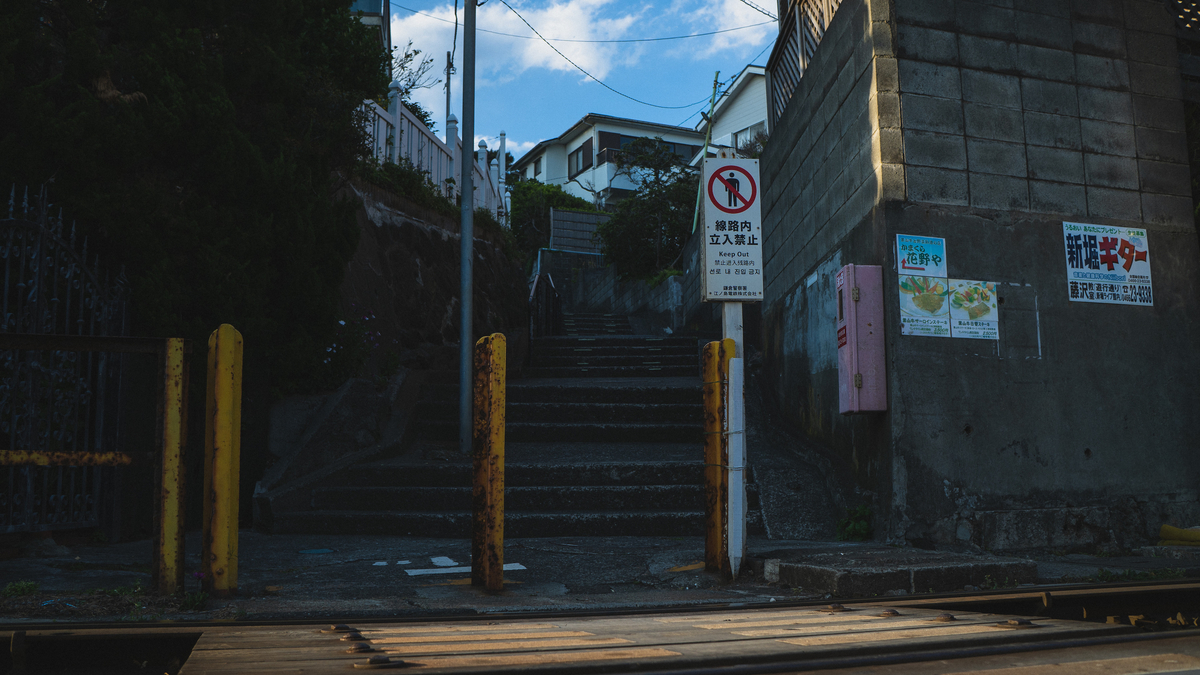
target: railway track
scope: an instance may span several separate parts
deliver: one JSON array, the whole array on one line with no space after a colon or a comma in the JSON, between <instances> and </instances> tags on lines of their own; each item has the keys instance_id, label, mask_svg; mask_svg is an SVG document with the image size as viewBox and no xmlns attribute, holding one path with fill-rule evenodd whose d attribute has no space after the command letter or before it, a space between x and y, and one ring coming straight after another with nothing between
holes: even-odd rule
<instances>
[{"instance_id":1,"label":"railway track","mask_svg":"<svg viewBox=\"0 0 1200 675\"><path fill-rule=\"evenodd\" d=\"M452 673L534 672L561 673L631 672L740 674L812 671L946 673L996 671L996 675L1033 675L1039 673L1200 673L1200 583L1186 581L1145 584L1056 586L979 593L889 598L838 604L804 602L644 611L613 610L578 613L455 616L397 620L344 618L331 622L276 621L251 624L239 622L0 626L10 648L0 670L16 673L166 673L182 675L213 673L340 673L387 669Z\"/></svg>"}]
</instances>

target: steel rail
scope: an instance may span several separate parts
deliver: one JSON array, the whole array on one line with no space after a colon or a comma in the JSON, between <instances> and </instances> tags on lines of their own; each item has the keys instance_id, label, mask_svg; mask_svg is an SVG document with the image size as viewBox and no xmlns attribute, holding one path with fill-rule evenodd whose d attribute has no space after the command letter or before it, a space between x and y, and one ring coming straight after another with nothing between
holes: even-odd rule
<instances>
[{"instance_id":1,"label":"steel rail","mask_svg":"<svg viewBox=\"0 0 1200 675\"><path fill-rule=\"evenodd\" d=\"M860 606L927 607L955 607L967 612L969 605L1028 600L1033 602L1048 592L1052 597L1095 598L1120 594L1132 595L1190 590L1200 591L1200 581L1188 579L1147 582L1042 585L992 591L849 599L824 599L778 600L771 602L737 602L649 607L517 612L476 612L469 610L454 613L393 615L389 616L321 615L299 618L181 621L175 620L132 624L123 621L105 622L69 622L60 620L38 623L30 621L8 622L0 616L0 633L22 630L90 630L120 628L144 630L155 630L164 628L242 626L253 627L276 626L301 626L329 623L387 624L430 623L453 623L486 620L527 620L597 618L636 615L640 616L727 612L741 610L770 610L818 608L837 602L850 609ZM1157 635L1174 634L1182 630Z\"/></svg>"}]
</instances>

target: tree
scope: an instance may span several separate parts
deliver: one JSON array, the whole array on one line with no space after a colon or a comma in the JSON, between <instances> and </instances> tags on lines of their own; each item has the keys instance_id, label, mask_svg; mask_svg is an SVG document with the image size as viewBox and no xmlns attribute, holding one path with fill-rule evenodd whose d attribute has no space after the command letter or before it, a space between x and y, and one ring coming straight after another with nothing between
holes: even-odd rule
<instances>
[{"instance_id":1,"label":"tree","mask_svg":"<svg viewBox=\"0 0 1200 675\"><path fill-rule=\"evenodd\" d=\"M511 183L511 211L509 220L511 229L519 250L531 258L536 256L538 249L548 246L550 235L550 208L586 211L595 211L594 206L589 202L566 192L558 185L545 184L533 179L517 179Z\"/></svg>"},{"instance_id":2,"label":"tree","mask_svg":"<svg viewBox=\"0 0 1200 675\"><path fill-rule=\"evenodd\" d=\"M127 270L131 285L132 332L139 335L188 337L201 346L217 324L232 323L246 336L246 367L268 370L279 393L318 388L323 356L335 330L337 293L343 270L358 241L353 203L334 198L339 180L369 152L360 116L362 100L386 97L388 58L369 28L351 16L345 4L313 0L214 0L203 3L144 3L131 0L42 0L0 4L0 171L0 185L47 185L52 199L73 217L106 268Z\"/></svg>"},{"instance_id":3,"label":"tree","mask_svg":"<svg viewBox=\"0 0 1200 675\"><path fill-rule=\"evenodd\" d=\"M661 138L639 138L617 154L617 174L629 177L636 186L634 193L617 202L611 219L597 227L607 261L614 266L621 277L646 279L675 265L689 236L693 219L698 182L696 172L675 153L673 145L663 142Z\"/></svg>"},{"instance_id":4,"label":"tree","mask_svg":"<svg viewBox=\"0 0 1200 675\"><path fill-rule=\"evenodd\" d=\"M769 137L765 131L757 131L751 138L747 139L737 147L738 156L742 158L753 159L759 158L764 150L769 139Z\"/></svg>"},{"instance_id":5,"label":"tree","mask_svg":"<svg viewBox=\"0 0 1200 675\"><path fill-rule=\"evenodd\" d=\"M416 90L433 87L442 81L430 75L434 62L432 57L421 57L422 51L414 47L411 38L403 49L397 47L393 47L392 72L393 81L399 84L399 98L401 103L431 131L436 132L433 113L411 97Z\"/></svg>"}]
</instances>

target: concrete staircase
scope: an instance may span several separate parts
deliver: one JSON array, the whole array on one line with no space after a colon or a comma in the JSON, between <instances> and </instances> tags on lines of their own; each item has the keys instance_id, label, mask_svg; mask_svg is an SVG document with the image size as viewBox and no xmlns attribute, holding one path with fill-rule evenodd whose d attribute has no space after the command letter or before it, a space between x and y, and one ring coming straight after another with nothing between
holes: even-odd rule
<instances>
[{"instance_id":1,"label":"concrete staircase","mask_svg":"<svg viewBox=\"0 0 1200 675\"><path fill-rule=\"evenodd\" d=\"M627 317L620 315L597 313L569 313L563 312L563 323L564 333L569 336L622 335L631 335L633 331Z\"/></svg>"},{"instance_id":2,"label":"concrete staircase","mask_svg":"<svg viewBox=\"0 0 1200 675\"><path fill-rule=\"evenodd\" d=\"M506 417L506 537L595 536L701 536L704 530L702 475L703 414L699 373L699 346L695 338L662 338L616 334L552 337L534 340L528 378L508 382ZM412 419L419 425L413 449L404 456L360 465L311 491L311 509L274 515L274 532L327 532L469 538L471 518L470 464L457 450L457 375L449 373L427 384ZM763 532L755 485L748 487L752 532ZM624 317L605 317L619 328Z\"/></svg>"}]
</instances>

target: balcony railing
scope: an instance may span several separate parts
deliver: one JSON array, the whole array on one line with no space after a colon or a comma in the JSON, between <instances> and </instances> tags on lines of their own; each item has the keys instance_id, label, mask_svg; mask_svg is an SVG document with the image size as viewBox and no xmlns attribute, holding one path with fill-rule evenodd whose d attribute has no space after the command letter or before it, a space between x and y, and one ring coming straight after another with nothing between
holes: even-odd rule
<instances>
[{"instance_id":1,"label":"balcony railing","mask_svg":"<svg viewBox=\"0 0 1200 675\"><path fill-rule=\"evenodd\" d=\"M780 24L780 32L767 66L768 78L770 85L769 97L772 126L779 120L799 83L837 10L842 0L799 0L790 4L787 12Z\"/></svg>"}]
</instances>

